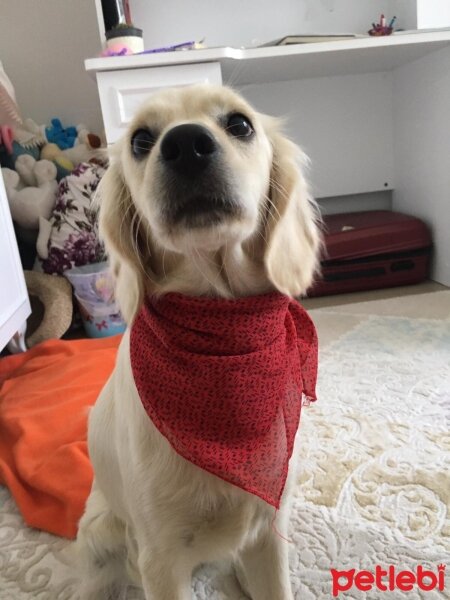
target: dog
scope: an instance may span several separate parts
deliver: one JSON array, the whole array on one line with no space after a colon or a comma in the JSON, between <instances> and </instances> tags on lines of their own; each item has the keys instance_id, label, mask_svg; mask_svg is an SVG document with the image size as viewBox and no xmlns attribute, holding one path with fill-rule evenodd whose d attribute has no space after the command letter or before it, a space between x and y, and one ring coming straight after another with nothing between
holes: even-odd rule
<instances>
[{"instance_id":1,"label":"dog","mask_svg":"<svg viewBox=\"0 0 450 600\"><path fill-rule=\"evenodd\" d=\"M80 525L76 544L84 583L82 600L113 598L124 577L143 588L146 600L190 600L192 571L203 562L232 560L241 588L254 600L292 600L286 541L292 485L296 467L294 450L277 511L260 497L194 464L178 453L146 414L132 373L130 331L147 298L163 298L171 294L228 301L275 293L291 298L307 292L317 270L320 241L317 210L304 175L307 160L301 149L283 135L279 120L256 112L240 95L225 86L201 85L164 90L152 96L136 115L123 138L113 148L110 165L99 187L101 231L116 281L116 297L129 328L121 341L115 368L89 416L88 442L95 478Z\"/></svg>"}]
</instances>

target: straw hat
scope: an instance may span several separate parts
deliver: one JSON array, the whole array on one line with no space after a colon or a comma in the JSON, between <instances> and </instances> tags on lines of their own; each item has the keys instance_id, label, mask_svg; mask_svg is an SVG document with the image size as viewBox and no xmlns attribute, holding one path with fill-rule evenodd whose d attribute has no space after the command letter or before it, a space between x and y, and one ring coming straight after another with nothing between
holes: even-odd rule
<instances>
[{"instance_id":1,"label":"straw hat","mask_svg":"<svg viewBox=\"0 0 450 600\"><path fill-rule=\"evenodd\" d=\"M28 349L47 339L59 339L67 331L71 324L73 311L72 286L64 277L51 275L35 271L24 271L28 292L33 309L33 313L28 322L26 341Z\"/></svg>"}]
</instances>

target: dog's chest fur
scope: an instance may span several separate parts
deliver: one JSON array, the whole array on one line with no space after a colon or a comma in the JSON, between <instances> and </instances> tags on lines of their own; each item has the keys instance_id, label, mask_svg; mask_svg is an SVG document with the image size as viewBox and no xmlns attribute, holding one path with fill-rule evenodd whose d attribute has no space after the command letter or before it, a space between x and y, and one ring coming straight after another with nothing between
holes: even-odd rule
<instances>
[{"instance_id":1,"label":"dog's chest fur","mask_svg":"<svg viewBox=\"0 0 450 600\"><path fill-rule=\"evenodd\" d=\"M167 543L175 537L182 545L198 555L199 562L229 558L240 548L250 543L264 527L270 526L275 510L262 500L205 472L177 454L148 418L133 382L129 352L129 334L126 333L120 345L116 368L107 386L92 410L90 431L95 429L97 435L89 438L89 447L99 487L112 489L109 499L112 510L126 524L129 541L136 539L135 529L144 523L149 535L167 539ZM282 501L289 497L295 465L291 459L289 475ZM113 447L108 443L111 439L120 440L120 447ZM102 451L108 447L108 454Z\"/></svg>"}]
</instances>

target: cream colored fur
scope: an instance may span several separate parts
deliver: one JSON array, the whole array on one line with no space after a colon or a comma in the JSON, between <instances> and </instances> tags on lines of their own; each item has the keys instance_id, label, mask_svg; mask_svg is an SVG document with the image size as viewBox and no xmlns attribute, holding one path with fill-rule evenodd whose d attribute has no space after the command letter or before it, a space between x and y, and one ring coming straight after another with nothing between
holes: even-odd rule
<instances>
[{"instance_id":1,"label":"cream colored fur","mask_svg":"<svg viewBox=\"0 0 450 600\"><path fill-rule=\"evenodd\" d=\"M301 171L305 161L300 149L282 135L276 120L256 113L239 95L224 87L198 86L162 92L139 111L123 140L115 148L110 167L100 186L101 228L117 281L117 297L129 325L146 295L177 291L187 294L232 297L257 294L276 289L288 295L298 295L308 289L316 269L319 239L316 223L317 213ZM140 402L131 371L128 332L120 344L116 366L89 418L89 449L96 477L79 530L77 548L85 583L81 600L112 599L125 576L144 588L146 600L190 600L192 571L204 561L233 561L242 586L253 600L292 600L286 542L291 487L296 462L292 458L288 480L279 512L254 496L203 471L179 456L152 424ZM200 123L210 130L220 146L222 161L242 209L238 218L231 217L215 225L190 230L164 222L163 202L166 197L158 155L162 136L178 123ZM219 118L231 112L244 113L252 122L255 134L249 145L228 135ZM146 160L136 161L130 150L130 135L143 125L158 132L158 140Z\"/></svg>"}]
</instances>

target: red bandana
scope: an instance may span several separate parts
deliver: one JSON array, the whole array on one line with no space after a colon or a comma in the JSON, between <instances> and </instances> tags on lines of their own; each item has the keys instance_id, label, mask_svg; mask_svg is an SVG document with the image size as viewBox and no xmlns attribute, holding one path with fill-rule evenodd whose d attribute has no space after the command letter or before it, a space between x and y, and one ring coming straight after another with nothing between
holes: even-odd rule
<instances>
[{"instance_id":1,"label":"red bandana","mask_svg":"<svg viewBox=\"0 0 450 600\"><path fill-rule=\"evenodd\" d=\"M296 432L298 428L303 394L310 400L316 400L315 390L318 348L315 327L306 312L296 301L278 293L232 300L188 296L170 293L158 298L148 299L136 318L131 330L130 350L133 375L143 406L154 424L167 439L178 454L199 467L263 499L278 509L285 483Z\"/></svg>"}]
</instances>

